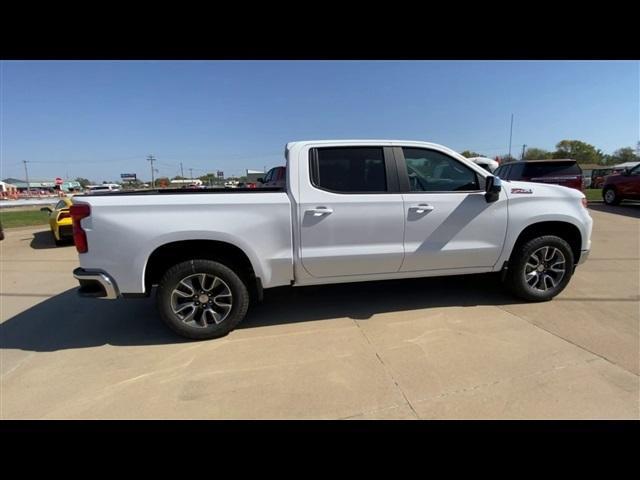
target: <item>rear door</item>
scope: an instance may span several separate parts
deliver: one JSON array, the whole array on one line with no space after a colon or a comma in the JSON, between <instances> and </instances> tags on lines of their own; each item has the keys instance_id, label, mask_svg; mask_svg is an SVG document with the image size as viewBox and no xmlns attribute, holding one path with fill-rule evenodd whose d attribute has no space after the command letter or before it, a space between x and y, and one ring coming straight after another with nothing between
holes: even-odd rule
<instances>
[{"instance_id":1,"label":"rear door","mask_svg":"<svg viewBox=\"0 0 640 480\"><path fill-rule=\"evenodd\" d=\"M405 257L400 271L422 271L463 268L493 267L502 251L507 227L507 196L503 191L498 200L489 204L485 201L484 178L457 159L443 152L425 148L393 148L398 165L400 188L403 192L405 227Z\"/></svg>"},{"instance_id":2,"label":"rear door","mask_svg":"<svg viewBox=\"0 0 640 480\"><path fill-rule=\"evenodd\" d=\"M333 277L393 273L398 271L403 260L404 210L402 197L398 190L398 179L391 147L372 146L354 147L340 147L314 148L309 151L309 177L299 179L307 185L301 191L299 209L301 246L300 253L301 262L305 270L314 277Z\"/></svg>"}]
</instances>

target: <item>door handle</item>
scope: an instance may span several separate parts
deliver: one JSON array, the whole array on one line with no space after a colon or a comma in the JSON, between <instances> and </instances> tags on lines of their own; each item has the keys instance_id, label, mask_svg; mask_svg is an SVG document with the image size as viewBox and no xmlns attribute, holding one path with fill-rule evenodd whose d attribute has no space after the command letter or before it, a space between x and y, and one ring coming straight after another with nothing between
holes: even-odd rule
<instances>
[{"instance_id":1,"label":"door handle","mask_svg":"<svg viewBox=\"0 0 640 480\"><path fill-rule=\"evenodd\" d=\"M307 209L306 212L311 213L315 216L319 216L331 214L333 211L333 209L326 207L317 207L315 208Z\"/></svg>"},{"instance_id":2,"label":"door handle","mask_svg":"<svg viewBox=\"0 0 640 480\"><path fill-rule=\"evenodd\" d=\"M423 213L425 212L434 210L434 206L426 204L417 204L419 205L414 205L409 207L409 210L415 211L417 213Z\"/></svg>"}]
</instances>

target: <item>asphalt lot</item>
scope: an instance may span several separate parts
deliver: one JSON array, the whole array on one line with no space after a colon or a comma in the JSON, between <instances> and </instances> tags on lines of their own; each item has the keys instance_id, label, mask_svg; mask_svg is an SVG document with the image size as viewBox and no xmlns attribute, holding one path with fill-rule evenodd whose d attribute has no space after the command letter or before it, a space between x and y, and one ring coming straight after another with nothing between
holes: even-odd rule
<instances>
[{"instance_id":1,"label":"asphalt lot","mask_svg":"<svg viewBox=\"0 0 640 480\"><path fill-rule=\"evenodd\" d=\"M152 299L106 301L77 298L71 272L78 262L74 246L55 248L46 227L7 230L1 249L0 282L0 415L1 419L156 418L435 419L533 418L571 419L640 418L639 382L640 366L640 206L605 207L597 204L591 210L595 222L591 259L579 268L568 288L552 302L528 305L504 293L496 279L488 275L381 282L267 291L264 303L252 309L241 327L223 339L191 343L173 335L157 319Z\"/></svg>"}]
</instances>

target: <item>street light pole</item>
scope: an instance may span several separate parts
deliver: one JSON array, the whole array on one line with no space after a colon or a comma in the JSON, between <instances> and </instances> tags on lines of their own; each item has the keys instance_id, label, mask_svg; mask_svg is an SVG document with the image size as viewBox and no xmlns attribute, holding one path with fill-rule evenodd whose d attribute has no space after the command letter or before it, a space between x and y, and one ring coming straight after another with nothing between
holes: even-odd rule
<instances>
[{"instance_id":1,"label":"street light pole","mask_svg":"<svg viewBox=\"0 0 640 480\"><path fill-rule=\"evenodd\" d=\"M512 139L513 121L513 114L512 112L511 119L510 133L509 144L509 157L511 157Z\"/></svg>"}]
</instances>

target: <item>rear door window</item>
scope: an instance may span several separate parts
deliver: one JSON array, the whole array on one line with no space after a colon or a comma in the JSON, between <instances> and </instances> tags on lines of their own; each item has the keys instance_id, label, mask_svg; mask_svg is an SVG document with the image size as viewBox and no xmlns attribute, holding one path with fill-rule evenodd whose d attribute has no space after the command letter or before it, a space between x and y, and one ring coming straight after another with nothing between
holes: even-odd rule
<instances>
[{"instance_id":1,"label":"rear door window","mask_svg":"<svg viewBox=\"0 0 640 480\"><path fill-rule=\"evenodd\" d=\"M383 151L380 147L346 147L344 148L318 148L316 157L311 161L311 178L313 185L319 188L333 192L346 193L387 192L386 172Z\"/></svg>"}]
</instances>

